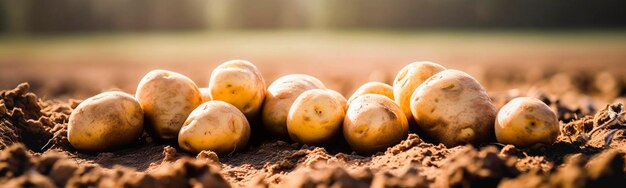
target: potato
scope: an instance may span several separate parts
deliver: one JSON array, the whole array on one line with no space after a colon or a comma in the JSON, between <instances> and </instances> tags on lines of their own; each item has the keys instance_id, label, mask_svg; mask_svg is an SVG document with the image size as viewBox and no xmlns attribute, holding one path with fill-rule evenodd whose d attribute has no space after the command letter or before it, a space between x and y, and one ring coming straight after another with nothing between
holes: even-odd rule
<instances>
[{"instance_id":1,"label":"potato","mask_svg":"<svg viewBox=\"0 0 626 188\"><path fill-rule=\"evenodd\" d=\"M347 101L345 97L340 93L334 90L330 89L325 89L328 91L339 101L342 107L344 112L347 108Z\"/></svg>"},{"instance_id":2,"label":"potato","mask_svg":"<svg viewBox=\"0 0 626 188\"><path fill-rule=\"evenodd\" d=\"M70 144L75 148L79 150L92 151L102 151L120 147L131 143L139 138L143 131L144 114L137 100L130 95L123 92L115 91L102 93L87 99L79 104L72 112L69 118L67 134Z\"/></svg>"},{"instance_id":3,"label":"potato","mask_svg":"<svg viewBox=\"0 0 626 188\"><path fill-rule=\"evenodd\" d=\"M497 115L495 123L495 134L498 142L505 144L512 144L518 146L530 146L537 143L552 144L557 138L560 131L559 128L559 123L556 114L544 103L540 100L528 97L518 97L505 104L500 110Z\"/></svg>"},{"instance_id":4,"label":"potato","mask_svg":"<svg viewBox=\"0 0 626 188\"><path fill-rule=\"evenodd\" d=\"M471 76L463 72L455 70L446 70L436 74L428 79L416 89L412 96L410 105L412 113L421 132L425 133L424 137L432 139L432 141L442 143L449 147L468 143L475 144L484 142L493 138L493 127L496 113L496 109L483 87Z\"/></svg>"},{"instance_id":5,"label":"potato","mask_svg":"<svg viewBox=\"0 0 626 188\"><path fill-rule=\"evenodd\" d=\"M201 94L202 102L207 102L212 100L210 92L210 89L208 88L199 88L200 94Z\"/></svg>"},{"instance_id":6,"label":"potato","mask_svg":"<svg viewBox=\"0 0 626 188\"><path fill-rule=\"evenodd\" d=\"M406 117L398 105L388 98L384 96L376 94L366 94L358 97L352 101L348 108L343 124L343 133L346 140L352 149L358 152L367 154L383 150L398 143L407 137L408 133L408 122Z\"/></svg>"},{"instance_id":7,"label":"potato","mask_svg":"<svg viewBox=\"0 0 626 188\"><path fill-rule=\"evenodd\" d=\"M202 98L199 90L195 83L185 76L171 71L161 70L153 70L144 76L138 86L136 93L136 97L144 111L145 117L149 130L155 137L163 139L175 139L186 118L192 110L202 103Z\"/></svg>"},{"instance_id":8,"label":"potato","mask_svg":"<svg viewBox=\"0 0 626 188\"><path fill-rule=\"evenodd\" d=\"M227 102L235 106L246 115L246 117L251 118L255 116L259 113L265 97L266 89L265 81L261 74L253 64L247 61L241 60L231 60L220 65L212 72L209 84L209 88L212 100L219 100Z\"/></svg>"},{"instance_id":9,"label":"potato","mask_svg":"<svg viewBox=\"0 0 626 188\"><path fill-rule=\"evenodd\" d=\"M289 109L298 96L305 91L312 89L325 89L324 84L316 78L308 75L300 74L292 74L281 77L272 83L268 88L262 112L262 120L265 127L272 134L283 137L288 137L287 124L287 118Z\"/></svg>"},{"instance_id":10,"label":"potato","mask_svg":"<svg viewBox=\"0 0 626 188\"><path fill-rule=\"evenodd\" d=\"M387 97L391 99L392 100L394 100L393 88L387 84L379 82L368 82L359 87L352 95L348 100L347 103L349 105L351 101L358 97L359 96L366 94L379 94Z\"/></svg>"},{"instance_id":11,"label":"potato","mask_svg":"<svg viewBox=\"0 0 626 188\"><path fill-rule=\"evenodd\" d=\"M231 104L218 100L214 100L202 104L192 111L186 120L178 135L178 143L181 148L189 152L197 153L203 150L210 150L215 152L220 155L224 154L228 154L241 149L247 145L250 135L250 126L245 116L241 111Z\"/></svg>"},{"instance_id":12,"label":"potato","mask_svg":"<svg viewBox=\"0 0 626 188\"><path fill-rule=\"evenodd\" d=\"M313 89L304 92L298 96L296 100L293 103L289 111L287 121L287 128L290 138L297 142L310 145L320 145L328 143L335 137L341 128L345 113L343 105L339 99L333 94L331 90L321 89Z\"/></svg>"},{"instance_id":13,"label":"potato","mask_svg":"<svg viewBox=\"0 0 626 188\"><path fill-rule=\"evenodd\" d=\"M432 62L424 61L419 62L415 62L408 65L401 69L396 76L393 83L393 93L395 102L401 107L403 111L406 115L410 122L414 122L410 107L411 97L417 87L419 86L426 80L433 75L446 69L438 64Z\"/></svg>"}]
</instances>

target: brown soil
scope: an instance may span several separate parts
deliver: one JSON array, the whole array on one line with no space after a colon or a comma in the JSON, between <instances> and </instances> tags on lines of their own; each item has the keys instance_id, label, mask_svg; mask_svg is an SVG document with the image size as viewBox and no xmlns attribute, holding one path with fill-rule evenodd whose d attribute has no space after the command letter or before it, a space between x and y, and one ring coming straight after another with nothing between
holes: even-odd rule
<instances>
[{"instance_id":1,"label":"brown soil","mask_svg":"<svg viewBox=\"0 0 626 188\"><path fill-rule=\"evenodd\" d=\"M600 130L586 140L580 140L580 135L609 120L607 107L598 109L597 113L592 114L597 105L574 108L562 105L560 101L542 92L534 91L526 93L510 91L503 94L494 94L493 99L498 105L516 96L525 95L539 97L559 112L562 128L562 134L554 145L523 148L495 143L478 146L460 146L448 148L441 144L426 143L417 134L411 134L400 143L381 152L368 156L359 155L349 150L345 143L337 142L334 146L316 147L278 140L258 137L254 138L250 147L245 151L221 157L207 150L195 156L178 150L176 143L156 141L145 134L136 142L123 149L100 153L85 153L73 150L65 136L68 116L80 101L72 100L66 102L41 100L34 94L29 92L29 85L25 83L13 89L0 92L0 184L12 187L81 187L92 186L115 187L190 187L194 186L215 187L424 187L569 187L621 186L626 183L626 168L624 154L626 150L626 131L618 125ZM615 130L611 144L605 145L605 136ZM619 108L617 103L610 108Z\"/></svg>"}]
</instances>

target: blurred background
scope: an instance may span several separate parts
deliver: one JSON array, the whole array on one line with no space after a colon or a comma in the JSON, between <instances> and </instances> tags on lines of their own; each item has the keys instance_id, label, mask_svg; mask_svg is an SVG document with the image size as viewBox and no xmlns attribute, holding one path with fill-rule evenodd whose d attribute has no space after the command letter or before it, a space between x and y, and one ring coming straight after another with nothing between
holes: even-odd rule
<instances>
[{"instance_id":1,"label":"blurred background","mask_svg":"<svg viewBox=\"0 0 626 188\"><path fill-rule=\"evenodd\" d=\"M244 59L255 63L263 73L268 84L279 76L292 73L305 73L318 77L330 87L348 96L359 86L368 81L392 82L396 72L406 64L416 61L434 61L449 68L463 70L475 77L493 94L540 90L574 102L591 100L603 103L624 99L626 92L626 1L620 0L398 0L121 0L0 0L0 89L9 89L22 82L29 82L37 95L50 99L85 98L105 90L118 89L133 93L141 77L151 69L167 69L182 73L192 78L201 87L206 87L212 69L224 61L235 59Z\"/></svg>"}]
</instances>

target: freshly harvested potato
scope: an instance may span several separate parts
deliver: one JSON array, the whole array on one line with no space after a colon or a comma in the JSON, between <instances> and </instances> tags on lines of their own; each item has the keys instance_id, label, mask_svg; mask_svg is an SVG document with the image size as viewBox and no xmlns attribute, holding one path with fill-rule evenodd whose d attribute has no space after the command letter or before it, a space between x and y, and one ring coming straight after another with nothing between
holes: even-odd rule
<instances>
[{"instance_id":1,"label":"freshly harvested potato","mask_svg":"<svg viewBox=\"0 0 626 188\"><path fill-rule=\"evenodd\" d=\"M392 100L394 100L393 88L389 85L384 83L378 82L368 82L359 87L352 95L348 100L347 102L348 106L351 102L353 100L359 96L366 94L379 94L387 97L391 99Z\"/></svg>"},{"instance_id":2,"label":"freshly harvested potato","mask_svg":"<svg viewBox=\"0 0 626 188\"><path fill-rule=\"evenodd\" d=\"M178 135L178 143L181 148L189 152L197 153L203 150L210 150L220 154L227 154L243 148L247 145L250 135L250 126L245 116L241 111L231 104L218 100L214 100L202 104L193 110L185 122Z\"/></svg>"},{"instance_id":3,"label":"freshly harvested potato","mask_svg":"<svg viewBox=\"0 0 626 188\"><path fill-rule=\"evenodd\" d=\"M312 89L301 93L293 103L289 111L287 121L287 129L290 137L293 140L300 143L312 145L320 145L328 143L336 136L339 131L345 115L343 105L332 92L331 90L323 89Z\"/></svg>"},{"instance_id":4,"label":"freshly harvested potato","mask_svg":"<svg viewBox=\"0 0 626 188\"><path fill-rule=\"evenodd\" d=\"M212 100L219 100L227 102L235 106L249 118L256 116L259 112L263 103L265 97L266 89L265 81L258 69L250 62L242 60L231 60L220 65L212 72L209 84L209 88Z\"/></svg>"},{"instance_id":5,"label":"freshly harvested potato","mask_svg":"<svg viewBox=\"0 0 626 188\"><path fill-rule=\"evenodd\" d=\"M345 97L340 93L334 90L330 89L325 89L328 91L339 101L342 107L344 112L347 108L347 101Z\"/></svg>"},{"instance_id":6,"label":"freshly harvested potato","mask_svg":"<svg viewBox=\"0 0 626 188\"><path fill-rule=\"evenodd\" d=\"M388 147L396 144L407 137L408 133L408 122L406 117L398 105L394 103L391 99L382 95L374 94L366 94L358 97L352 101L348 108L343 124L343 133L346 140L352 149L360 153L371 153L383 150Z\"/></svg>"},{"instance_id":7,"label":"freshly harvested potato","mask_svg":"<svg viewBox=\"0 0 626 188\"><path fill-rule=\"evenodd\" d=\"M496 113L496 109L483 87L471 76L463 72L455 70L446 70L436 74L428 79L416 89L411 99L410 107L419 129L421 131L426 134L425 137L431 139L436 142L442 143L449 147L468 143L475 144L481 143L493 138L493 127Z\"/></svg>"},{"instance_id":8,"label":"freshly harvested potato","mask_svg":"<svg viewBox=\"0 0 626 188\"><path fill-rule=\"evenodd\" d=\"M552 144L557 138L560 131L557 116L547 105L538 99L527 97L518 97L505 104L500 110L497 115L495 123L495 134L498 142L505 144L512 144L518 146L530 146L537 143Z\"/></svg>"},{"instance_id":9,"label":"freshly harvested potato","mask_svg":"<svg viewBox=\"0 0 626 188\"><path fill-rule=\"evenodd\" d=\"M137 100L130 95L123 92L115 91L102 93L87 99L79 104L72 112L69 118L67 134L70 144L75 148L79 150L92 151L103 151L119 147L131 143L139 138L143 131L144 114Z\"/></svg>"},{"instance_id":10,"label":"freshly harvested potato","mask_svg":"<svg viewBox=\"0 0 626 188\"><path fill-rule=\"evenodd\" d=\"M271 133L278 136L286 137L288 136L287 125L287 118L289 110L293 103L299 95L305 91L312 89L321 89L325 88L324 84L316 78L308 75L300 74L292 74L290 75L282 76L271 84L268 88L262 112L262 120L266 129Z\"/></svg>"},{"instance_id":11,"label":"freshly harvested potato","mask_svg":"<svg viewBox=\"0 0 626 188\"><path fill-rule=\"evenodd\" d=\"M140 82L136 92L136 97L140 104L144 112L149 131L159 138L164 139L175 139L186 118L192 110L202 103L202 98L199 89L193 81L185 76L171 71L161 70L153 70L144 76Z\"/></svg>"},{"instance_id":12,"label":"freshly harvested potato","mask_svg":"<svg viewBox=\"0 0 626 188\"><path fill-rule=\"evenodd\" d=\"M401 107L403 111L406 115L410 122L414 121L412 116L410 104L412 95L417 87L419 86L426 80L437 73L446 69L442 66L432 62L424 61L419 62L415 62L407 65L399 71L394 80L393 85L393 93L395 102ZM414 123L411 123L413 127Z\"/></svg>"},{"instance_id":13,"label":"freshly harvested potato","mask_svg":"<svg viewBox=\"0 0 626 188\"><path fill-rule=\"evenodd\" d=\"M199 88L200 94L201 94L202 102L207 102L212 100L210 92L210 89L208 88Z\"/></svg>"}]
</instances>

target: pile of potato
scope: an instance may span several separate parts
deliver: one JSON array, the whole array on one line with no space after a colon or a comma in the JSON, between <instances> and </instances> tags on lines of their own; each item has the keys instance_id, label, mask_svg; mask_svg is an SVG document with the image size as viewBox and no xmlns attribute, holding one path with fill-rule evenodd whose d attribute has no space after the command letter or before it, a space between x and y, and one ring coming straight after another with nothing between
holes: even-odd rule
<instances>
[{"instance_id":1,"label":"pile of potato","mask_svg":"<svg viewBox=\"0 0 626 188\"><path fill-rule=\"evenodd\" d=\"M409 64L399 71L392 85L378 82L370 82L360 86L348 100L336 91L329 89L317 78L302 74L293 74L280 77L267 87L264 78L255 65L242 59L224 62L213 71L207 88L199 88L190 78L172 71L156 70L147 73L139 83L134 97L119 91L105 92L83 101L70 115L68 130L68 139L74 148L85 151L103 151L119 148L138 140L144 130L155 138L176 141L182 149L194 153L204 150L211 150L221 155L244 149L252 133L249 121L260 116L262 128L278 138L287 138L300 143L312 145L328 145L343 139L358 153L368 154L382 151L406 138L411 129L428 141L443 144L450 147L466 144L481 144L493 141L521 146L530 146L538 143L549 144L554 142L559 133L559 124L555 114L547 105L534 98L518 98L511 101L498 112L484 88L472 76L457 70L449 70L438 64L430 62L417 62Z\"/></svg>"}]
</instances>

